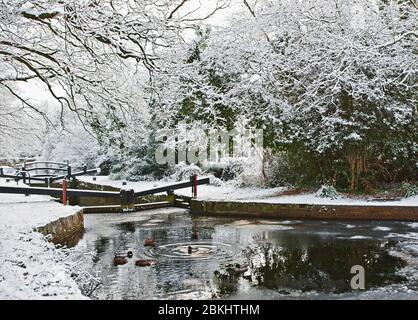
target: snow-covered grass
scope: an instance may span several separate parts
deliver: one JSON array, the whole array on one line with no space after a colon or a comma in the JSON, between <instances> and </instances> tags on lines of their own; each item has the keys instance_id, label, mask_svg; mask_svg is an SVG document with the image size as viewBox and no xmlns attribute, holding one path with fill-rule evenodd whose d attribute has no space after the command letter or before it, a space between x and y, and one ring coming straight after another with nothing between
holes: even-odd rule
<instances>
[{"instance_id":1,"label":"snow-covered grass","mask_svg":"<svg viewBox=\"0 0 418 320\"><path fill-rule=\"evenodd\" d=\"M45 236L35 231L35 228L45 225L60 218L74 214L78 211L79 207L65 207L53 201L47 196L32 196L0 194L0 299L85 299L71 275L67 253L63 250L55 247L52 243L48 242ZM0 185L11 185L12 183L5 183L5 179L0 179Z\"/></svg>"},{"instance_id":2,"label":"snow-covered grass","mask_svg":"<svg viewBox=\"0 0 418 320\"><path fill-rule=\"evenodd\" d=\"M290 195L280 195L287 188L263 188L249 187L241 188L229 183L225 183L219 186L211 185L204 185L198 186L198 199L213 200L228 200L290 204L306 204L329 205L362 205L385 206L418 206L418 195L398 201L371 201L371 198L363 197L345 197L342 195L336 199L318 197L315 193L309 193ZM127 182L127 187L138 191L159 186L167 185L174 182L160 181L156 181L152 182L148 181L142 182ZM123 180L112 180L106 176L98 176L96 182L92 181L92 177L79 177L84 181L121 188ZM176 190L175 193L179 195L191 196L191 188Z\"/></svg>"}]
</instances>

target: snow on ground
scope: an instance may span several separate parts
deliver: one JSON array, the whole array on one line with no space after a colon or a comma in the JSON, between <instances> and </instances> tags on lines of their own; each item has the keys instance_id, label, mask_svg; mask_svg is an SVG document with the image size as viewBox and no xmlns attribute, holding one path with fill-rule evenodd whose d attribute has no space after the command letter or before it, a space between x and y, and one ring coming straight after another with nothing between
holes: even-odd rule
<instances>
[{"instance_id":1,"label":"snow on ground","mask_svg":"<svg viewBox=\"0 0 418 320\"><path fill-rule=\"evenodd\" d=\"M44 236L33 229L45 225L60 218L74 214L78 211L79 207L65 207L60 204L50 200L49 196L32 196L0 194L0 299L85 299L77 285L70 276L70 271L66 263L66 257L65 253L46 240ZM0 185L15 185L14 181L7 184L4 179L0 179Z\"/></svg>"},{"instance_id":2,"label":"snow on ground","mask_svg":"<svg viewBox=\"0 0 418 320\"><path fill-rule=\"evenodd\" d=\"M279 195L286 188L239 188L230 184L225 184L221 186L209 185L202 185L198 186L198 199L213 200L230 200L254 202L272 203L295 204L337 205L357 205L380 206L418 206L418 196L412 197L398 201L372 201L366 198L354 198L342 197L338 199L332 199L317 197L314 193L310 193L294 195ZM174 182L160 181L151 181L128 182L126 187L134 189L136 191L167 185ZM112 180L107 176L97 176L95 183L91 177L79 177L83 181L121 188L123 180ZM191 188L176 190L175 193L179 195L191 196Z\"/></svg>"}]
</instances>

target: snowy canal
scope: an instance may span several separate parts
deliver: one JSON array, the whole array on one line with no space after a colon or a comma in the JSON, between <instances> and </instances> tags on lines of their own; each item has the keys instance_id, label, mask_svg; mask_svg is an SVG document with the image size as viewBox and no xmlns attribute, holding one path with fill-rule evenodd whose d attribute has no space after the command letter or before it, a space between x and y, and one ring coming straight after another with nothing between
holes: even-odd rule
<instances>
[{"instance_id":1,"label":"snowy canal","mask_svg":"<svg viewBox=\"0 0 418 320\"><path fill-rule=\"evenodd\" d=\"M105 214L85 215L85 233L74 249L94 255L88 260L85 267L97 276L102 284L92 293L92 298L107 299L316 299L376 299L418 299L418 223L385 221L356 222L352 221L304 221L240 220L236 219L192 216L184 209L167 208L152 211L126 214ZM353 275L350 271L353 265L362 265L365 270L365 290L353 290L349 284ZM127 257L125 265L114 265L115 256L125 257L130 250L133 254L132 258ZM139 260L150 262L150 266L141 267L134 264ZM145 239L155 239L152 246L144 246Z\"/></svg>"}]
</instances>

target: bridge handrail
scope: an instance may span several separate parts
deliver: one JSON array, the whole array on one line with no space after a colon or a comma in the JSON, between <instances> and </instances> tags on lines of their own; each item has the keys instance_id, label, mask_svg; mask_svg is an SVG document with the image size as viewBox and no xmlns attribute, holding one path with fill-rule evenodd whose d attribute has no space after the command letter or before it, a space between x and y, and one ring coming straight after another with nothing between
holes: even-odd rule
<instances>
[{"instance_id":1,"label":"bridge handrail","mask_svg":"<svg viewBox=\"0 0 418 320\"><path fill-rule=\"evenodd\" d=\"M71 177L75 177L80 176L85 174L96 173L100 173L100 168L95 168L93 169L85 170L73 173L71 173ZM68 177L68 175L63 175L59 176L55 176L51 177L51 181L54 181L64 179Z\"/></svg>"},{"instance_id":2,"label":"bridge handrail","mask_svg":"<svg viewBox=\"0 0 418 320\"><path fill-rule=\"evenodd\" d=\"M60 168L46 167L42 167L26 168L25 166L25 171L31 171L44 170L57 171L66 172L67 170L67 168Z\"/></svg>"},{"instance_id":3,"label":"bridge handrail","mask_svg":"<svg viewBox=\"0 0 418 320\"><path fill-rule=\"evenodd\" d=\"M56 176L58 175L52 175L48 174L42 175L43 174L38 175L36 174L31 176L30 171L42 170L43 168L26 169L24 170L20 169L15 175L5 175L2 168L0 168L0 177L9 178L13 178L19 180L23 179L23 180L27 177L32 180L39 181L48 181L52 182L63 179L68 178L72 178L86 174L97 173L95 174L100 174L101 170L99 169L101 168L87 169L87 166L84 166L83 170L78 172L72 173L71 170L71 166L69 166L65 169L59 170L52 168L44 168L47 170L59 171L66 172L67 174Z\"/></svg>"},{"instance_id":4,"label":"bridge handrail","mask_svg":"<svg viewBox=\"0 0 418 320\"><path fill-rule=\"evenodd\" d=\"M65 162L61 162L47 161L31 161L33 162L28 162L17 164L16 167L23 167L30 166L38 164L48 164L62 166L68 166L69 164Z\"/></svg>"}]
</instances>

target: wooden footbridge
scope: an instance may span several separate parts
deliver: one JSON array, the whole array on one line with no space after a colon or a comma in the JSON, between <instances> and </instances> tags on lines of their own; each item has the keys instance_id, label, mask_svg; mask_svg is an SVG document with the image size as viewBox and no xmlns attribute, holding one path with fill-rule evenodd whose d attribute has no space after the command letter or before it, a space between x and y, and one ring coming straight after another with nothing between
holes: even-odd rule
<instances>
[{"instance_id":1,"label":"wooden footbridge","mask_svg":"<svg viewBox=\"0 0 418 320\"><path fill-rule=\"evenodd\" d=\"M21 179L24 184L31 184L32 181L38 182L42 182L49 186L53 183L65 179L70 180L78 176L90 174L96 174L100 173L100 168L87 169L87 165L83 165L79 171L73 172L72 166L67 162L36 161L18 164L15 169L16 170L15 174L6 174L2 168L0 168L0 177L14 180L18 183Z\"/></svg>"}]
</instances>

